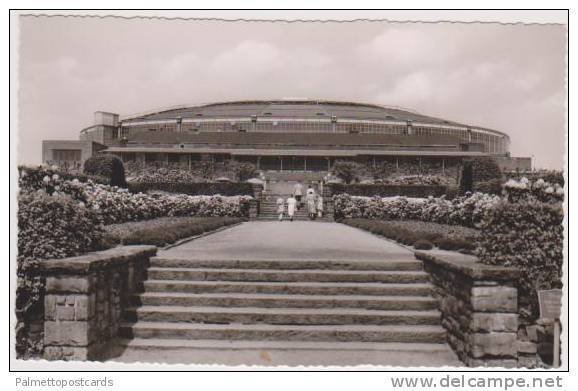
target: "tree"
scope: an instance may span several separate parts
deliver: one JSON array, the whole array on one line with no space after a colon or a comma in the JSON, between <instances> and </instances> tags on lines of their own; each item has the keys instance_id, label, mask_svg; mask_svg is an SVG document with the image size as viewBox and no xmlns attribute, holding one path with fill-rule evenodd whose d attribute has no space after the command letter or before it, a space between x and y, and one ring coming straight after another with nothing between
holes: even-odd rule
<instances>
[{"instance_id":1,"label":"tree","mask_svg":"<svg viewBox=\"0 0 578 391\"><path fill-rule=\"evenodd\" d=\"M257 172L256 167L254 164L247 162L241 162L230 160L227 165L228 170L234 174L235 179L241 182L245 181L256 176Z\"/></svg>"},{"instance_id":2,"label":"tree","mask_svg":"<svg viewBox=\"0 0 578 391\"><path fill-rule=\"evenodd\" d=\"M361 164L356 162L350 161L339 160L334 163L331 171L334 175L341 179L347 184L349 184L354 181L358 179L365 171L365 167Z\"/></svg>"},{"instance_id":3,"label":"tree","mask_svg":"<svg viewBox=\"0 0 578 391\"><path fill-rule=\"evenodd\" d=\"M373 168L373 178L376 179L385 179L389 178L392 174L396 172L396 168L395 164L392 163L387 161L385 161Z\"/></svg>"},{"instance_id":4,"label":"tree","mask_svg":"<svg viewBox=\"0 0 578 391\"><path fill-rule=\"evenodd\" d=\"M499 179L501 180L503 176L501 170L495 160L491 158L475 158L470 160L472 167L472 179L474 183L489 181Z\"/></svg>"},{"instance_id":5,"label":"tree","mask_svg":"<svg viewBox=\"0 0 578 391\"><path fill-rule=\"evenodd\" d=\"M214 177L216 168L215 163L210 160L206 159L202 159L199 161L193 162L191 166L191 171L197 176L206 180L210 180Z\"/></svg>"}]
</instances>

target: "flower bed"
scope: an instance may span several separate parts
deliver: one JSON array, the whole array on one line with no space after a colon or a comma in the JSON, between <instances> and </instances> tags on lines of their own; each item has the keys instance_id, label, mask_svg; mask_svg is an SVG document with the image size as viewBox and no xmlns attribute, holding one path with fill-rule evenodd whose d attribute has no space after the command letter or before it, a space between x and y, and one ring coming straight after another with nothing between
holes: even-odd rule
<instances>
[{"instance_id":1,"label":"flower bed","mask_svg":"<svg viewBox=\"0 0 578 391\"><path fill-rule=\"evenodd\" d=\"M564 191L563 186L557 183L553 183L547 182L541 178L531 181L524 177L519 180L509 179L503 186L503 193L509 202L517 202L535 200L548 203L556 203L564 201Z\"/></svg>"},{"instance_id":2,"label":"flower bed","mask_svg":"<svg viewBox=\"0 0 578 391\"><path fill-rule=\"evenodd\" d=\"M36 168L20 167L18 225L18 271L17 306L17 349L20 357L35 355L42 346L42 330L34 332L43 319L44 281L35 274L36 266L43 260L69 257L100 249L103 245L103 224L121 223L170 216L220 217L203 224L175 226L165 232L158 230L140 231L127 239L127 243L165 243L169 240L192 235L200 230L209 230L224 224L230 224L249 214L250 201L253 197L243 196L228 197L216 196L164 195L132 194L128 190L95 182L93 177L81 175L77 178L67 173L58 172L51 168L41 167Z\"/></svg>"},{"instance_id":3,"label":"flower bed","mask_svg":"<svg viewBox=\"0 0 578 391\"><path fill-rule=\"evenodd\" d=\"M443 197L438 198L380 197L360 197L343 194L334 196L335 214L335 219L354 218L361 218L383 220L416 220L469 227L475 227L481 220L485 212L499 201L500 197L479 193L475 193L469 196L464 196L448 200Z\"/></svg>"},{"instance_id":4,"label":"flower bed","mask_svg":"<svg viewBox=\"0 0 578 391\"><path fill-rule=\"evenodd\" d=\"M104 177L92 175L88 175L83 173L74 173L62 170L55 166L47 167L49 166L18 166L19 176L19 185L20 191L35 191L46 186L46 177L53 179L58 179L62 181L76 179L79 181L84 183L90 180L95 183L108 184L109 180Z\"/></svg>"},{"instance_id":5,"label":"flower bed","mask_svg":"<svg viewBox=\"0 0 578 391\"><path fill-rule=\"evenodd\" d=\"M418 221L387 221L363 219L344 219L342 223L369 231L375 234L380 235L407 245L411 245L415 246L418 242L426 241L442 249L459 251L469 253L473 251L480 236L479 230L464 227Z\"/></svg>"},{"instance_id":6,"label":"flower bed","mask_svg":"<svg viewBox=\"0 0 578 391\"><path fill-rule=\"evenodd\" d=\"M46 175L40 179L40 175L36 175L36 180L29 180L28 169L21 169L21 178L26 180L25 186L21 185L22 189L26 191L38 191L57 196L62 194L66 194L86 207L94 211L102 224L109 224L136 221L169 216L225 216L244 217L248 216L251 196L234 196L230 197L218 196L192 196L181 194L145 194L141 193L133 194L126 189L95 183L90 179L85 182L75 179L65 179L56 174Z\"/></svg>"},{"instance_id":7,"label":"flower bed","mask_svg":"<svg viewBox=\"0 0 578 391\"><path fill-rule=\"evenodd\" d=\"M133 193L153 191L163 191L171 193L175 193L191 195L220 195L224 196L247 195L253 195L253 188L250 183L240 182L225 182L221 183L215 182L206 182L194 183L190 182L160 181L155 180L150 182L144 180L139 182L129 182L128 188Z\"/></svg>"},{"instance_id":8,"label":"flower bed","mask_svg":"<svg viewBox=\"0 0 578 391\"><path fill-rule=\"evenodd\" d=\"M344 194L348 194L354 196L359 196L372 197L377 196L382 197L399 196L423 198L431 196L439 197L447 193L448 191L447 187L442 185L405 184L392 184L388 183L384 184L339 184L336 183L328 185L333 195Z\"/></svg>"},{"instance_id":9,"label":"flower bed","mask_svg":"<svg viewBox=\"0 0 578 391\"><path fill-rule=\"evenodd\" d=\"M174 243L179 240L185 238L216 230L216 229L241 222L242 219L235 217L207 217L203 218L195 217L166 217L152 220L148 220L139 222L130 222L105 226L105 230L104 241L109 247L120 244L146 244L160 246L164 246Z\"/></svg>"},{"instance_id":10,"label":"flower bed","mask_svg":"<svg viewBox=\"0 0 578 391\"><path fill-rule=\"evenodd\" d=\"M134 168L132 164L127 164L127 170L131 176L130 181L133 183L163 183L167 182L182 183L188 183L207 182L204 178L195 172L182 169L177 167L173 168L167 167L165 168L143 167Z\"/></svg>"}]
</instances>

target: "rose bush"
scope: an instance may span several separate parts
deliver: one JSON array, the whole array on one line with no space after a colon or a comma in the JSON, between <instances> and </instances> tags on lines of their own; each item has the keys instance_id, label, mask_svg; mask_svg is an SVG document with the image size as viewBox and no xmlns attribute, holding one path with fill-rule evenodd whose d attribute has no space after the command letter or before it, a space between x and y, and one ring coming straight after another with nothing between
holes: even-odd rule
<instances>
[{"instance_id":1,"label":"rose bush","mask_svg":"<svg viewBox=\"0 0 578 391\"><path fill-rule=\"evenodd\" d=\"M167 194L134 194L125 189L94 182L92 177L79 174L79 179L47 167L32 168L20 167L18 219L18 248L17 329L17 349L19 357L37 356L42 350L42 334L31 332L32 328L42 324L44 311L43 302L45 284L42 277L36 271L42 260L68 257L99 249L103 243L103 224L108 224L144 220L165 216L218 216L241 217L248 216L249 204L252 197L246 196L225 197L219 196L195 196Z\"/></svg>"},{"instance_id":2,"label":"rose bush","mask_svg":"<svg viewBox=\"0 0 578 391\"><path fill-rule=\"evenodd\" d=\"M89 179L84 183L76 179L64 179L57 174L36 175L33 181L28 178L28 171L23 169L20 176L21 182L21 189L32 190L40 190L50 195L66 194L94 212L102 224L110 224L143 220L167 216L201 216L205 217L216 216L247 217L252 196L237 196L225 197L217 195L211 196L192 196L181 194L148 194L140 193L134 194L123 188L96 183Z\"/></svg>"},{"instance_id":3,"label":"rose bush","mask_svg":"<svg viewBox=\"0 0 578 391\"><path fill-rule=\"evenodd\" d=\"M359 218L389 220L416 220L469 227L476 227L486 212L499 201L500 197L479 193L455 198L447 201L444 197L415 198L401 197L360 197L341 194L333 197L336 219L353 218Z\"/></svg>"},{"instance_id":4,"label":"rose bush","mask_svg":"<svg viewBox=\"0 0 578 391\"><path fill-rule=\"evenodd\" d=\"M564 191L563 186L557 183L552 183L544 181L542 178L532 181L527 179L526 177L522 177L520 180L510 179L503 185L503 194L509 202L515 202L535 200L542 202L553 203L562 202L564 199Z\"/></svg>"}]
</instances>

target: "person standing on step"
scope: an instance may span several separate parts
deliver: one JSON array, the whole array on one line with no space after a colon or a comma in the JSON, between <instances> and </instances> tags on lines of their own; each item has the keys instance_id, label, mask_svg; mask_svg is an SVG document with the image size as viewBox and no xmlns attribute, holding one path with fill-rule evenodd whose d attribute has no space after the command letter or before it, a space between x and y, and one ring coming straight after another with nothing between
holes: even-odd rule
<instances>
[{"instance_id":1,"label":"person standing on step","mask_svg":"<svg viewBox=\"0 0 578 391\"><path fill-rule=\"evenodd\" d=\"M324 217L323 216L323 199L322 195L318 195L317 200L317 216L320 218Z\"/></svg>"},{"instance_id":2,"label":"person standing on step","mask_svg":"<svg viewBox=\"0 0 578 391\"><path fill-rule=\"evenodd\" d=\"M303 191L303 187L300 182L297 182L294 187L293 191L293 195L295 198L297 202L297 209L299 209L301 207Z\"/></svg>"},{"instance_id":3,"label":"person standing on step","mask_svg":"<svg viewBox=\"0 0 578 391\"><path fill-rule=\"evenodd\" d=\"M281 221L283 220L285 209L285 202L283 198L284 197L279 196L277 199L276 204L277 204L278 220Z\"/></svg>"},{"instance_id":4,"label":"person standing on step","mask_svg":"<svg viewBox=\"0 0 578 391\"><path fill-rule=\"evenodd\" d=\"M295 210L297 206L297 202L296 198L292 195L287 199L287 211L288 217L290 221L293 221Z\"/></svg>"},{"instance_id":5,"label":"person standing on step","mask_svg":"<svg viewBox=\"0 0 578 391\"><path fill-rule=\"evenodd\" d=\"M308 211L308 215L311 220L315 219L317 213L316 208L317 208L316 195L314 190L310 185L307 191L306 200L306 202Z\"/></svg>"}]
</instances>

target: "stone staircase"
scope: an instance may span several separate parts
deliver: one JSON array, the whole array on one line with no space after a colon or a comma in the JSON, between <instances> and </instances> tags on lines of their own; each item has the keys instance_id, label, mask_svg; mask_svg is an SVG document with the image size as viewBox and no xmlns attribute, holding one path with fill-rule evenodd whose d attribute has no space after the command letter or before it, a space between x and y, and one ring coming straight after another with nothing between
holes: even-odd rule
<instances>
[{"instance_id":1,"label":"stone staircase","mask_svg":"<svg viewBox=\"0 0 578 391\"><path fill-rule=\"evenodd\" d=\"M122 348L138 360L147 361L147 351L154 360L184 362L205 360L233 362L236 353L249 351L280 352L287 355L285 363L304 364L350 362L396 365L415 365L416 354L431 365L460 365L446 343L446 331L441 327L437 301L432 296L432 288L419 260L378 262L370 261L290 260L200 260L164 257L152 257L144 292L134 296L134 307L130 308L120 329ZM248 363L247 356L242 356L236 363ZM163 352L180 352L165 357Z\"/></svg>"},{"instance_id":2,"label":"stone staircase","mask_svg":"<svg viewBox=\"0 0 578 391\"><path fill-rule=\"evenodd\" d=\"M279 215L277 211L277 206L276 201L279 195L270 195L265 198L261 200L259 209L258 220L277 220ZM294 220L302 221L309 220L307 209L304 203L301 208L295 211ZM333 221L331 211L330 205L326 202L324 206L324 216L320 218L316 217L315 221ZM284 220L289 220L287 215L285 212ZM285 199L287 197L282 197Z\"/></svg>"}]
</instances>

